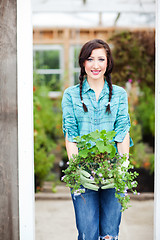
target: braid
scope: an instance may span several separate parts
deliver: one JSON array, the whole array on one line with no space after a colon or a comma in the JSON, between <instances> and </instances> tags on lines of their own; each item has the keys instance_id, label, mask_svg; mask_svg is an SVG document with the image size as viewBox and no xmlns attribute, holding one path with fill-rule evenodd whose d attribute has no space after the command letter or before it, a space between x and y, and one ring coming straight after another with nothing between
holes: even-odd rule
<instances>
[{"instance_id":1,"label":"braid","mask_svg":"<svg viewBox=\"0 0 160 240\"><path fill-rule=\"evenodd\" d=\"M106 78L109 88L109 100L108 104L106 108L106 112L111 113L110 107L110 103L112 95L112 88L113 90L111 79L111 75L109 74Z\"/></svg>"},{"instance_id":2,"label":"braid","mask_svg":"<svg viewBox=\"0 0 160 240\"><path fill-rule=\"evenodd\" d=\"M80 77L79 75L80 85L80 96L84 111L87 112L88 112L87 106L84 104L82 94L82 87L85 73L84 75L84 73L82 69L81 68Z\"/></svg>"}]
</instances>

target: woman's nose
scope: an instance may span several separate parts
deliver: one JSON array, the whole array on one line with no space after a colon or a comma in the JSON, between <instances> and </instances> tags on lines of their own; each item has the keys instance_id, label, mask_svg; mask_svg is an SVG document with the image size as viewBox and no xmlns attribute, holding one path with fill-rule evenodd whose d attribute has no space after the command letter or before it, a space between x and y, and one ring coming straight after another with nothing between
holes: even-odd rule
<instances>
[{"instance_id":1,"label":"woman's nose","mask_svg":"<svg viewBox=\"0 0 160 240\"><path fill-rule=\"evenodd\" d=\"M98 68L99 66L98 65L98 61L94 61L93 66L94 68Z\"/></svg>"}]
</instances>

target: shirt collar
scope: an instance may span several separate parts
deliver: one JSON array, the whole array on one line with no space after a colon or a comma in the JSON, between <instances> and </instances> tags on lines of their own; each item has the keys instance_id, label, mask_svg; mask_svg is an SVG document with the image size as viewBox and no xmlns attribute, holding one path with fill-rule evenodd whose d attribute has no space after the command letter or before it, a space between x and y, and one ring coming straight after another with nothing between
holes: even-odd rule
<instances>
[{"instance_id":1,"label":"shirt collar","mask_svg":"<svg viewBox=\"0 0 160 240\"><path fill-rule=\"evenodd\" d=\"M87 80L87 78L85 78L83 84L82 88L82 92L84 93L88 92L91 88ZM104 86L102 90L103 93L109 93L109 87L107 81L105 80Z\"/></svg>"},{"instance_id":2,"label":"shirt collar","mask_svg":"<svg viewBox=\"0 0 160 240\"><path fill-rule=\"evenodd\" d=\"M91 88L87 80L87 78L85 78L83 82L82 88L82 92L85 93L91 89Z\"/></svg>"}]
</instances>

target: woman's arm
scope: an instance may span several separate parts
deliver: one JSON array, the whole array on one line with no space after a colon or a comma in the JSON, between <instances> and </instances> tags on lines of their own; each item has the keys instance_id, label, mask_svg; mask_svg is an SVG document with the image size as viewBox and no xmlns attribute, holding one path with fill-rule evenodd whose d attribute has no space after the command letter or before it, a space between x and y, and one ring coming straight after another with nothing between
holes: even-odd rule
<instances>
[{"instance_id":1,"label":"woman's arm","mask_svg":"<svg viewBox=\"0 0 160 240\"><path fill-rule=\"evenodd\" d=\"M124 142L117 142L117 147L119 155L120 154L125 154L125 153L129 154L129 132L128 132L125 137L123 141ZM76 154L74 155L78 154L78 150L77 143L71 142L70 143L67 139L67 135L66 133L66 137L65 139L67 154L69 159L71 158L72 154Z\"/></svg>"},{"instance_id":2,"label":"woman's arm","mask_svg":"<svg viewBox=\"0 0 160 240\"><path fill-rule=\"evenodd\" d=\"M66 136L65 140L67 153L69 160L71 158L73 154L78 155L78 150L77 143L73 142L69 142L67 139L67 133Z\"/></svg>"},{"instance_id":3,"label":"woman's arm","mask_svg":"<svg viewBox=\"0 0 160 240\"><path fill-rule=\"evenodd\" d=\"M128 156L129 154L129 139L130 141L129 136L129 132L128 132L125 137L123 141L124 142L117 142L117 147L119 155L120 154L126 154L126 152Z\"/></svg>"},{"instance_id":4,"label":"woman's arm","mask_svg":"<svg viewBox=\"0 0 160 240\"><path fill-rule=\"evenodd\" d=\"M123 167L127 168L129 164L129 143L130 139L129 136L129 132L128 132L125 137L123 141L124 142L117 142L118 153L121 155L126 154L127 154L127 159L122 163L122 167ZM120 172L121 174L121 169Z\"/></svg>"}]
</instances>

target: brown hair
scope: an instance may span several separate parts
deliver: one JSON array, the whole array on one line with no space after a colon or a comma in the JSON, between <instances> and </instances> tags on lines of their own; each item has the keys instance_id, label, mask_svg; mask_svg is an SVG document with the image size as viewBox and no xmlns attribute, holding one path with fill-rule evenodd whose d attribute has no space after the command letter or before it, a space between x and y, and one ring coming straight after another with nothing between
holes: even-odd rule
<instances>
[{"instance_id":1,"label":"brown hair","mask_svg":"<svg viewBox=\"0 0 160 240\"><path fill-rule=\"evenodd\" d=\"M102 40L100 39L95 39L90 41L89 41L82 46L79 56L79 65L81 69L80 72L79 81L80 79L80 91L81 103L82 101L84 111L87 112L88 110L86 105L84 104L82 96L82 87L84 79L84 78L86 74L84 66L84 62L89 58L91 54L94 49L103 48L105 49L107 58L107 66L106 71L104 75L109 87L109 100L106 108L106 112L111 113L110 108L110 103L112 95L112 89L111 74L113 67L113 60L110 48L108 44Z\"/></svg>"}]
</instances>

